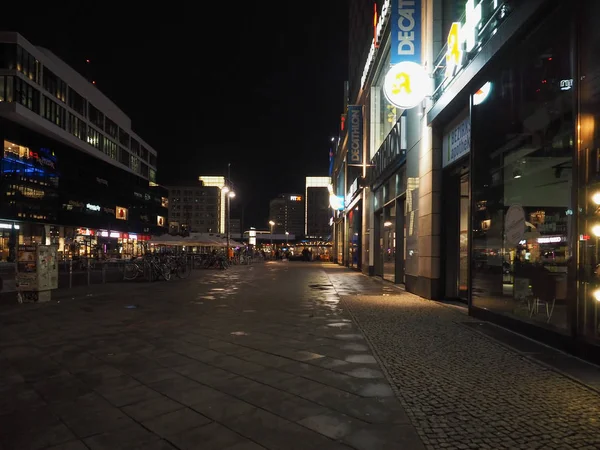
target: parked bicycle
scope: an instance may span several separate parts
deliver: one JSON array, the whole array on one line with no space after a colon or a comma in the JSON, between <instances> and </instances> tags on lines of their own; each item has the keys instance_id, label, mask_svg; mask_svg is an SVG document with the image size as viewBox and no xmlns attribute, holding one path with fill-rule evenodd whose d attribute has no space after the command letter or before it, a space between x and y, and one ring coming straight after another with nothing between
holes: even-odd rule
<instances>
[{"instance_id":1,"label":"parked bicycle","mask_svg":"<svg viewBox=\"0 0 600 450\"><path fill-rule=\"evenodd\" d=\"M123 277L126 280L133 280L141 276L145 278L149 281L153 281L158 279L161 277L167 281L171 280L171 269L169 265L161 261L160 258L154 255L147 255L145 256L131 261L124 266Z\"/></svg>"}]
</instances>

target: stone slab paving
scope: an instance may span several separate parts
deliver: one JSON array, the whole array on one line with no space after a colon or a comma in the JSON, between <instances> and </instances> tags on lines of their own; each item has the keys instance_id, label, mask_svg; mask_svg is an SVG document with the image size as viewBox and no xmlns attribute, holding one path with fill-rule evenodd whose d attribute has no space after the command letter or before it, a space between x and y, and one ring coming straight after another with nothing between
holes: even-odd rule
<instances>
[{"instance_id":1,"label":"stone slab paving","mask_svg":"<svg viewBox=\"0 0 600 450\"><path fill-rule=\"evenodd\" d=\"M204 271L182 281L124 284L73 298L62 294L60 303L9 306L0 311L0 450L54 449L72 450L87 449L187 449L249 450L266 449L351 449L364 450L425 448L407 413L398 401L363 336L343 307L321 265L297 262L235 267L226 271ZM348 272L348 286L355 284L354 274ZM388 288L371 286L382 294Z\"/></svg>"},{"instance_id":2,"label":"stone slab paving","mask_svg":"<svg viewBox=\"0 0 600 450\"><path fill-rule=\"evenodd\" d=\"M349 287L345 273L328 269L329 279L342 294L342 304L349 309L384 367L402 405L428 449L600 449L600 395L587 387L523 356L467 327L462 323L475 320L442 305L394 289L382 294L374 291L370 283L365 282L363 287Z\"/></svg>"}]
</instances>

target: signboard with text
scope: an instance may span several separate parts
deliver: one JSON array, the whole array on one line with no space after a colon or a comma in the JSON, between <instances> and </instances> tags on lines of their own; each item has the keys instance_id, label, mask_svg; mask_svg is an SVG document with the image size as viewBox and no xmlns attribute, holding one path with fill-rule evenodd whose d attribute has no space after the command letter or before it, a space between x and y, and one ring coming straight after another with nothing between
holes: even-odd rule
<instances>
[{"instance_id":1,"label":"signboard with text","mask_svg":"<svg viewBox=\"0 0 600 450\"><path fill-rule=\"evenodd\" d=\"M470 117L467 117L453 128L444 136L442 150L442 166L445 167L458 160L470 152L471 138Z\"/></svg>"},{"instance_id":2,"label":"signboard with text","mask_svg":"<svg viewBox=\"0 0 600 450\"><path fill-rule=\"evenodd\" d=\"M353 165L363 165L363 130L362 107L361 105L348 105L348 164Z\"/></svg>"},{"instance_id":3,"label":"signboard with text","mask_svg":"<svg viewBox=\"0 0 600 450\"><path fill-rule=\"evenodd\" d=\"M421 65L421 0L393 0L391 10L391 52L390 63L393 65L407 61Z\"/></svg>"}]
</instances>

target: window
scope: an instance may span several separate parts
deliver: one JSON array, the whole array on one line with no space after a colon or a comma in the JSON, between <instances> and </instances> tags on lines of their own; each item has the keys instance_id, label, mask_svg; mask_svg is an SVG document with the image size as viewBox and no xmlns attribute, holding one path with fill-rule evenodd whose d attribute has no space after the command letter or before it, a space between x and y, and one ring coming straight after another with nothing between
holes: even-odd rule
<instances>
[{"instance_id":1,"label":"window","mask_svg":"<svg viewBox=\"0 0 600 450\"><path fill-rule=\"evenodd\" d=\"M119 162L123 164L128 167L130 166L130 156L129 152L125 149L121 147L119 147Z\"/></svg>"},{"instance_id":2,"label":"window","mask_svg":"<svg viewBox=\"0 0 600 450\"><path fill-rule=\"evenodd\" d=\"M102 149L102 141L101 139L102 135L96 130L92 127L88 125L87 141L89 144L96 148L100 150Z\"/></svg>"},{"instance_id":3,"label":"window","mask_svg":"<svg viewBox=\"0 0 600 450\"><path fill-rule=\"evenodd\" d=\"M104 114L101 112L90 103L89 104L89 118L90 122L102 130L104 130Z\"/></svg>"},{"instance_id":4,"label":"window","mask_svg":"<svg viewBox=\"0 0 600 450\"><path fill-rule=\"evenodd\" d=\"M46 90L60 100L64 102L66 101L66 95L67 87L66 83L52 72L46 68L44 68L43 79L43 85Z\"/></svg>"},{"instance_id":5,"label":"window","mask_svg":"<svg viewBox=\"0 0 600 450\"><path fill-rule=\"evenodd\" d=\"M134 155L130 155L130 167L135 173L139 173L140 169L140 163L139 159L135 156Z\"/></svg>"},{"instance_id":6,"label":"window","mask_svg":"<svg viewBox=\"0 0 600 450\"><path fill-rule=\"evenodd\" d=\"M84 141L86 140L87 132L86 134L87 128L87 124L76 116L70 113L69 114L69 129L70 133Z\"/></svg>"},{"instance_id":7,"label":"window","mask_svg":"<svg viewBox=\"0 0 600 450\"><path fill-rule=\"evenodd\" d=\"M374 156L398 120L403 111L388 102L383 91L383 83L390 60L390 53L389 49L380 67L379 71L371 88L371 106L370 110L371 118L371 134L370 159Z\"/></svg>"},{"instance_id":8,"label":"window","mask_svg":"<svg viewBox=\"0 0 600 450\"><path fill-rule=\"evenodd\" d=\"M136 156L139 156L140 152L140 145L138 141L136 139L132 138L131 139L131 153Z\"/></svg>"},{"instance_id":9,"label":"window","mask_svg":"<svg viewBox=\"0 0 600 450\"><path fill-rule=\"evenodd\" d=\"M68 87L68 105L74 110L82 116L87 118L87 100L70 87Z\"/></svg>"},{"instance_id":10,"label":"window","mask_svg":"<svg viewBox=\"0 0 600 450\"><path fill-rule=\"evenodd\" d=\"M149 160L148 159L148 153L149 153L147 149L143 146L141 146L141 152L140 157L145 161Z\"/></svg>"},{"instance_id":11,"label":"window","mask_svg":"<svg viewBox=\"0 0 600 450\"><path fill-rule=\"evenodd\" d=\"M148 178L149 175L148 166L147 164L142 162L140 168L140 174L145 177Z\"/></svg>"},{"instance_id":12,"label":"window","mask_svg":"<svg viewBox=\"0 0 600 450\"><path fill-rule=\"evenodd\" d=\"M103 137L104 143L104 144L103 148L106 155L115 160L118 160L118 151L117 144L106 137Z\"/></svg>"},{"instance_id":13,"label":"window","mask_svg":"<svg viewBox=\"0 0 600 450\"><path fill-rule=\"evenodd\" d=\"M156 183L156 171L153 169L149 169L149 173L148 177L150 182Z\"/></svg>"},{"instance_id":14,"label":"window","mask_svg":"<svg viewBox=\"0 0 600 450\"><path fill-rule=\"evenodd\" d=\"M31 110L39 114L39 91L24 81L20 78L16 77L6 77L14 79L14 99L19 103ZM12 98L12 91L11 96Z\"/></svg>"},{"instance_id":15,"label":"window","mask_svg":"<svg viewBox=\"0 0 600 450\"><path fill-rule=\"evenodd\" d=\"M22 146L9 141L4 140L4 157L9 158L21 160L28 159L30 154L30 148Z\"/></svg>"},{"instance_id":16,"label":"window","mask_svg":"<svg viewBox=\"0 0 600 450\"><path fill-rule=\"evenodd\" d=\"M149 165L155 167L157 167L157 157L155 154L151 153L149 155Z\"/></svg>"},{"instance_id":17,"label":"window","mask_svg":"<svg viewBox=\"0 0 600 450\"><path fill-rule=\"evenodd\" d=\"M47 97L43 96L42 116L46 119L52 122L61 128L66 129L66 110L55 102L51 100Z\"/></svg>"},{"instance_id":18,"label":"window","mask_svg":"<svg viewBox=\"0 0 600 450\"><path fill-rule=\"evenodd\" d=\"M39 82L39 78L40 64L35 58L20 46L16 45L16 68L19 72L23 73L26 77L33 81L37 83ZM9 51L13 52L15 47ZM15 68L11 66L10 69Z\"/></svg>"},{"instance_id":19,"label":"window","mask_svg":"<svg viewBox=\"0 0 600 450\"><path fill-rule=\"evenodd\" d=\"M473 306L565 332L569 331L568 306L571 299L567 292L575 292L570 284L576 277L569 261L574 252L572 245L575 239L574 212L578 210L573 203L573 155L575 138L574 89L562 90L561 81L572 69L570 29L563 24L570 23L569 5L565 5L508 53L491 67L488 80L493 87L483 103L473 106L471 129L473 164L471 168L473 205L479 205L471 216L473 265L472 269Z\"/></svg>"},{"instance_id":20,"label":"window","mask_svg":"<svg viewBox=\"0 0 600 450\"><path fill-rule=\"evenodd\" d=\"M108 135L113 138L117 139L118 135L118 126L111 120L107 117L105 119L105 130Z\"/></svg>"},{"instance_id":21,"label":"window","mask_svg":"<svg viewBox=\"0 0 600 450\"><path fill-rule=\"evenodd\" d=\"M4 43L0 43L0 68L5 69L15 69L16 49L16 44Z\"/></svg>"},{"instance_id":22,"label":"window","mask_svg":"<svg viewBox=\"0 0 600 450\"><path fill-rule=\"evenodd\" d=\"M119 129L119 143L127 148L129 148L130 144L129 139L130 141L130 137L128 133L122 129Z\"/></svg>"}]
</instances>

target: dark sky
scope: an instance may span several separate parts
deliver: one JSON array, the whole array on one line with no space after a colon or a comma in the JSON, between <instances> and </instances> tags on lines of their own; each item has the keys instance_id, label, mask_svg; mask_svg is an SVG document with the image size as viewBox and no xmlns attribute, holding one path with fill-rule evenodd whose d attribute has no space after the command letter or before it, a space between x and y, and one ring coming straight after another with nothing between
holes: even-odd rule
<instances>
[{"instance_id":1,"label":"dark sky","mask_svg":"<svg viewBox=\"0 0 600 450\"><path fill-rule=\"evenodd\" d=\"M280 192L303 192L305 175L327 175L330 136L336 135L343 106L343 83L347 76L348 0L326 0L322 1L193 2L189 8L181 8L182 2L171 2L173 10L166 9L170 2L160 3L161 9L129 9L126 2L52 2L47 10L36 9L5 11L0 17L0 28L20 32L35 45L45 46L83 74L97 81L97 86L131 117L134 130L158 151L158 180L161 184L194 182L200 174L225 175L228 161L238 196L232 204L232 216L239 215L244 206L245 226L266 226L269 200Z\"/></svg>"}]
</instances>

